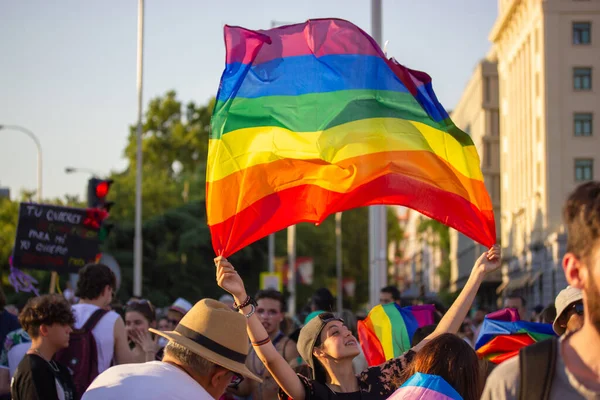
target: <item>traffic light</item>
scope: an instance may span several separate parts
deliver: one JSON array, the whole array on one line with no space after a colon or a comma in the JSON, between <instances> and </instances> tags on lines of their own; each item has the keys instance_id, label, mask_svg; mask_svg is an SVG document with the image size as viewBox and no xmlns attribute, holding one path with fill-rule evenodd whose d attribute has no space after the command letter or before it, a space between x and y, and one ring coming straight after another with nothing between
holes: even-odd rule
<instances>
[{"instance_id":1,"label":"traffic light","mask_svg":"<svg viewBox=\"0 0 600 400\"><path fill-rule=\"evenodd\" d=\"M108 212L110 211L110 207L115 203L107 201L107 196L113 181L109 179L91 178L88 182L88 193L87 198L88 204L88 208L97 208L102 209Z\"/></svg>"}]
</instances>

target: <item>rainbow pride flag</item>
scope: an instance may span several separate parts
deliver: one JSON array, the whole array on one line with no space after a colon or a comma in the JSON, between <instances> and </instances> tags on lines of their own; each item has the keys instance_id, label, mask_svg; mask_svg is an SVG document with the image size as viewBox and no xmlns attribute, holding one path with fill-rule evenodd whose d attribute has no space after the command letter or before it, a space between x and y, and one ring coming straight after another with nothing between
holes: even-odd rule
<instances>
[{"instance_id":1,"label":"rainbow pride flag","mask_svg":"<svg viewBox=\"0 0 600 400\"><path fill-rule=\"evenodd\" d=\"M421 305L401 307L394 303L383 305L378 305L374 307L363 321L359 321L357 329L362 348L369 366L379 365L388 360L399 356L411 348L412 338L417 328L433 324L435 309L433 305Z\"/></svg>"},{"instance_id":2,"label":"rainbow pride flag","mask_svg":"<svg viewBox=\"0 0 600 400\"><path fill-rule=\"evenodd\" d=\"M517 355L521 348L535 343L541 341L549 339L555 335L551 324L536 323L519 320L518 313L514 310L505 309L489 314L485 318L476 343L475 348L478 355L496 364L499 364Z\"/></svg>"},{"instance_id":3,"label":"rainbow pride flag","mask_svg":"<svg viewBox=\"0 0 600 400\"><path fill-rule=\"evenodd\" d=\"M455 126L433 92L430 76L422 72L411 70L386 57L375 41L366 33L348 21L336 19L319 19L268 30L254 31L239 27L225 26L226 66L222 76L211 123L207 175L207 218L215 253L227 256L271 233L300 222L320 223L330 214L358 207L379 204L404 205L454 228L488 247L495 243L495 224L491 202L483 181L478 154L470 137Z\"/></svg>"},{"instance_id":4,"label":"rainbow pride flag","mask_svg":"<svg viewBox=\"0 0 600 400\"><path fill-rule=\"evenodd\" d=\"M463 400L463 398L451 385L440 376L421 373L416 373L410 378L387 399L390 400Z\"/></svg>"}]
</instances>

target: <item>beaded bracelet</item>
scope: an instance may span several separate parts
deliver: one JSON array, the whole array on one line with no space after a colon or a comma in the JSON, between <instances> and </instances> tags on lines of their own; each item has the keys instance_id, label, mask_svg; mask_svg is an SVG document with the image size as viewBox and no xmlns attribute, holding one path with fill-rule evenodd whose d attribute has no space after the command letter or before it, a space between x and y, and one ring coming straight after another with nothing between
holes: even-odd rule
<instances>
[{"instance_id":1,"label":"beaded bracelet","mask_svg":"<svg viewBox=\"0 0 600 400\"><path fill-rule=\"evenodd\" d=\"M247 306L251 303L251 297L248 295L245 301L240 305L238 306L234 301L234 308L239 311L241 309L242 309Z\"/></svg>"}]
</instances>

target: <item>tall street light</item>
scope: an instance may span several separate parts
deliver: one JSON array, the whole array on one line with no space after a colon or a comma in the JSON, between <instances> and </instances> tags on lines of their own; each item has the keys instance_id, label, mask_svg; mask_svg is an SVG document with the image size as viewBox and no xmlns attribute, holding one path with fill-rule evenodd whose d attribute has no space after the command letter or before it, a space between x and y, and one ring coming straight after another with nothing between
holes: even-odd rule
<instances>
[{"instance_id":1,"label":"tall street light","mask_svg":"<svg viewBox=\"0 0 600 400\"><path fill-rule=\"evenodd\" d=\"M66 174L79 173L86 173L92 175L93 177L97 177L101 174L99 174L95 171L91 169L85 168L69 167L65 167L65 172Z\"/></svg>"},{"instance_id":2,"label":"tall street light","mask_svg":"<svg viewBox=\"0 0 600 400\"><path fill-rule=\"evenodd\" d=\"M138 33L137 56L137 102L138 107L136 165L136 183L135 206L135 225L134 248L134 280L133 295L140 297L142 296L142 231L142 105L143 73L143 49L144 27L144 0L138 0Z\"/></svg>"},{"instance_id":3,"label":"tall street light","mask_svg":"<svg viewBox=\"0 0 600 400\"><path fill-rule=\"evenodd\" d=\"M19 131L25 134L31 138L34 142L37 148L37 202L40 203L42 202L42 152L41 145L38 139L34 133L27 129L23 127L15 125L4 125L0 124L0 130L4 129L7 130L14 130Z\"/></svg>"},{"instance_id":4,"label":"tall street light","mask_svg":"<svg viewBox=\"0 0 600 400\"><path fill-rule=\"evenodd\" d=\"M370 284L370 306L373 307L379 303L379 290L387 284L387 239L386 222L387 210L386 206L371 206L369 209L369 240ZM371 27L373 39L380 45L382 41L382 0L371 0Z\"/></svg>"}]
</instances>

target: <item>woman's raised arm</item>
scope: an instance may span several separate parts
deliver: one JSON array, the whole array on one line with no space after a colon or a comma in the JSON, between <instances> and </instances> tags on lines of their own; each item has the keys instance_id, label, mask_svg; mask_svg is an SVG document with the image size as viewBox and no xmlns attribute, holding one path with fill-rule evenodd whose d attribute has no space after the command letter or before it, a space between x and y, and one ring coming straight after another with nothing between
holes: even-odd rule
<instances>
[{"instance_id":1,"label":"woman's raised arm","mask_svg":"<svg viewBox=\"0 0 600 400\"><path fill-rule=\"evenodd\" d=\"M285 392L289 397L295 400L304 400L305 396L305 389L299 378L288 363L272 344L269 339L269 335L256 315L254 306L249 304L239 310L247 317L247 332L257 355L269 371L278 384ZM247 303L248 298L243 281L235 269L225 258L218 257L214 260L217 268L217 282L219 286L231 294L234 298L237 305L243 305Z\"/></svg>"}]
</instances>

